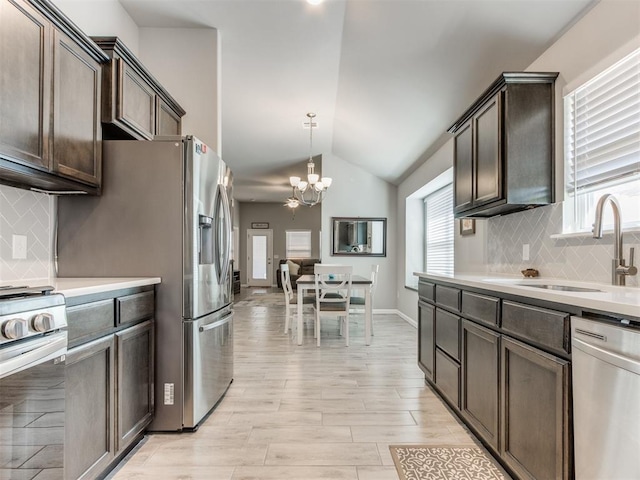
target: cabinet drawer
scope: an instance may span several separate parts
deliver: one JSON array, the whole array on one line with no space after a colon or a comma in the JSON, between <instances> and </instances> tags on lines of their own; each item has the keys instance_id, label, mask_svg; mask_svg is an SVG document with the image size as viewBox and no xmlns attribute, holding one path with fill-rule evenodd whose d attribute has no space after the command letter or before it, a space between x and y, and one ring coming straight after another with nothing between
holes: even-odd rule
<instances>
[{"instance_id":1,"label":"cabinet drawer","mask_svg":"<svg viewBox=\"0 0 640 480\"><path fill-rule=\"evenodd\" d=\"M467 318L493 326L499 325L499 310L500 300L497 298L468 292L462 291L462 301L461 311Z\"/></svg>"},{"instance_id":2,"label":"cabinet drawer","mask_svg":"<svg viewBox=\"0 0 640 480\"><path fill-rule=\"evenodd\" d=\"M435 295L436 293L436 303L443 306L459 311L460 309L460 295L461 291L459 289L437 285Z\"/></svg>"},{"instance_id":3,"label":"cabinet drawer","mask_svg":"<svg viewBox=\"0 0 640 480\"><path fill-rule=\"evenodd\" d=\"M502 327L505 332L510 333L559 352L569 353L570 316L566 313L521 304L504 300L502 308Z\"/></svg>"},{"instance_id":4,"label":"cabinet drawer","mask_svg":"<svg viewBox=\"0 0 640 480\"><path fill-rule=\"evenodd\" d=\"M418 285L418 289L419 297L426 300L434 301L435 297L435 285L431 283L420 280Z\"/></svg>"},{"instance_id":5,"label":"cabinet drawer","mask_svg":"<svg viewBox=\"0 0 640 480\"><path fill-rule=\"evenodd\" d=\"M448 357L438 349L436 349L435 358L436 368L435 366L436 380L436 385L444 395L448 398L450 402L454 404L457 409L459 409L460 375L460 366Z\"/></svg>"},{"instance_id":6,"label":"cabinet drawer","mask_svg":"<svg viewBox=\"0 0 640 480\"><path fill-rule=\"evenodd\" d=\"M460 358L459 340L460 336L460 317L457 316L440 309L436 309L436 345L458 361Z\"/></svg>"},{"instance_id":7,"label":"cabinet drawer","mask_svg":"<svg viewBox=\"0 0 640 480\"><path fill-rule=\"evenodd\" d=\"M116 299L117 311L117 325L120 325L147 319L152 317L154 312L154 291L149 291L122 297Z\"/></svg>"},{"instance_id":8,"label":"cabinet drawer","mask_svg":"<svg viewBox=\"0 0 640 480\"><path fill-rule=\"evenodd\" d=\"M66 309L68 325L68 337L69 343L77 343L84 339L94 336L98 336L102 333L107 333L114 327L114 304L112 299L99 301L70 307Z\"/></svg>"}]
</instances>

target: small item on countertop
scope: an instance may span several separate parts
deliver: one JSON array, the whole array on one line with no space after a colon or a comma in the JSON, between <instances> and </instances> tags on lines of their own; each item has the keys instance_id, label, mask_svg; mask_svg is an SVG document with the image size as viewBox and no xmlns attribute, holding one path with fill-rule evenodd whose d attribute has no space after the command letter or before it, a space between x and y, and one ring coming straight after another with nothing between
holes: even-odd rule
<instances>
[{"instance_id":1,"label":"small item on countertop","mask_svg":"<svg viewBox=\"0 0 640 480\"><path fill-rule=\"evenodd\" d=\"M538 277L539 275L539 271L536 269L532 268L528 268L526 269L521 271L521 272L525 278L534 277Z\"/></svg>"}]
</instances>

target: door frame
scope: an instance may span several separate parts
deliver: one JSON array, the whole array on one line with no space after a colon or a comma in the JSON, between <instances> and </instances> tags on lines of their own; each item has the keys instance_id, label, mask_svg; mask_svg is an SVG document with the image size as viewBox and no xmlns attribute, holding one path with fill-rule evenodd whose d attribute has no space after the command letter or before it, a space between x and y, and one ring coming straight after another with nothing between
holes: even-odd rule
<instances>
[{"instance_id":1,"label":"door frame","mask_svg":"<svg viewBox=\"0 0 640 480\"><path fill-rule=\"evenodd\" d=\"M250 287L272 287L274 274L273 269L273 229L247 229L247 285ZM253 245L252 240L254 236L267 236L267 260L266 269L267 277L265 280L253 279L253 265L252 261Z\"/></svg>"}]
</instances>

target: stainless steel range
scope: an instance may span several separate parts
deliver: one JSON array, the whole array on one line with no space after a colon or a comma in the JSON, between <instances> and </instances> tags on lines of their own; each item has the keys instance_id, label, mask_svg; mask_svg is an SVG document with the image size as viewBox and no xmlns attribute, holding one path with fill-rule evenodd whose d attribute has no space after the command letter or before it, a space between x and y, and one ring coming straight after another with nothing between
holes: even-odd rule
<instances>
[{"instance_id":1,"label":"stainless steel range","mask_svg":"<svg viewBox=\"0 0 640 480\"><path fill-rule=\"evenodd\" d=\"M51 293L53 287L0 287L0 479L27 479L42 478L63 480L64 473L65 358L67 350L67 326L64 296Z\"/></svg>"}]
</instances>

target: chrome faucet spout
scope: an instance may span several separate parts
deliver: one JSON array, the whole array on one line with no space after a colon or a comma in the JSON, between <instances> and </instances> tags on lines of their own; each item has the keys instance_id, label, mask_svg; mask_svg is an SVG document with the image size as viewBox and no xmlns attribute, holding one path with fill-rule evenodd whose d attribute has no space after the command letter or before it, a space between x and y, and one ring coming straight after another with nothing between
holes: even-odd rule
<instances>
[{"instance_id":1,"label":"chrome faucet spout","mask_svg":"<svg viewBox=\"0 0 640 480\"><path fill-rule=\"evenodd\" d=\"M602 238L603 222L603 216L604 206L608 203L610 203L613 211L614 227L614 259L620 261L622 260L622 242L621 217L621 211L619 203L615 196L611 194L604 194L599 200L596 207L595 218L593 229L593 237L598 239Z\"/></svg>"},{"instance_id":2,"label":"chrome faucet spout","mask_svg":"<svg viewBox=\"0 0 640 480\"><path fill-rule=\"evenodd\" d=\"M634 249L630 249L630 259L629 266L626 266L623 251L623 237L622 232L621 209L617 199L611 194L605 194L599 200L596 206L595 219L593 227L593 238L602 238L603 222L603 212L605 204L610 203L613 211L614 227L614 257L612 261L612 285L626 285L626 275L637 275L637 269L634 264Z\"/></svg>"}]
</instances>

